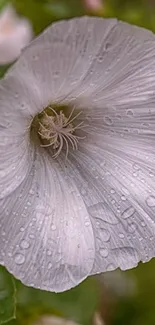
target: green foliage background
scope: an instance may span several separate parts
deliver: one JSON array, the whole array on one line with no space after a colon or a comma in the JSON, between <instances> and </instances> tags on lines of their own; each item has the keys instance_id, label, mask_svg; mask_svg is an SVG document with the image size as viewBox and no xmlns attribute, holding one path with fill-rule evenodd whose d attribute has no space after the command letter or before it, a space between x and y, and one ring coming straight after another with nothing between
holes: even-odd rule
<instances>
[{"instance_id":1,"label":"green foliage background","mask_svg":"<svg viewBox=\"0 0 155 325\"><path fill-rule=\"evenodd\" d=\"M153 260L146 264L141 264L135 269L124 273L127 282L131 278L136 288L131 295L122 295L113 291L109 293L105 289L104 280L102 284L98 279L93 277L88 279L83 283L77 287L65 293L58 294L46 292L26 287L14 278L6 271L4 267L0 266L0 324L7 323L7 325L26 325L30 324L40 316L43 315L52 314L71 319L78 322L83 325L98 325L93 323L93 315L97 309L103 317L106 316L106 325L155 325L155 260ZM119 19L145 27L155 31L155 0L103 0L103 7L100 11L95 13L86 11L82 0L12 0L13 5L15 6L18 13L26 17L32 22L35 34L40 33L43 29L54 21L58 20L86 14L96 14L106 17L118 17ZM7 68L6 66L0 66L0 78L4 74ZM7 4L8 0L0 0L0 10Z\"/></svg>"}]
</instances>

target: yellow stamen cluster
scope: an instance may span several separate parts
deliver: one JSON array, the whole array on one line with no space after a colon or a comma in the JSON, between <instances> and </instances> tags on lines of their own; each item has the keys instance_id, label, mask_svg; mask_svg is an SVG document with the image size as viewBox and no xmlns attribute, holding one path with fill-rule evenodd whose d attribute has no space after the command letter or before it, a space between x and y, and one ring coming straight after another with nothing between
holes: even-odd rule
<instances>
[{"instance_id":1,"label":"yellow stamen cluster","mask_svg":"<svg viewBox=\"0 0 155 325\"><path fill-rule=\"evenodd\" d=\"M69 143L73 149L77 151L78 145L78 140L84 138L78 136L74 134L75 130L79 129L83 127L83 122L81 122L75 126L74 127L73 123L77 117L82 113L80 112L75 115L73 114L75 109L73 108L71 112L67 118L62 110L58 112L50 106L48 106L48 110L50 113L49 115L46 110L44 110L40 119L39 124L39 128L38 133L44 143L42 145L43 147L47 147L51 146L54 150L53 158L57 158L65 144L66 150L66 157L68 156L69 150Z\"/></svg>"}]
</instances>

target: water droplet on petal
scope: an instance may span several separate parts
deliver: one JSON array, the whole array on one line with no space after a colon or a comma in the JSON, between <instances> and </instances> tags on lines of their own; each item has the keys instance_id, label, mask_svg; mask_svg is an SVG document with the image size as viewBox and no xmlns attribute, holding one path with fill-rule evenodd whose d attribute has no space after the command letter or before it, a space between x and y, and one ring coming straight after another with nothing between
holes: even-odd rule
<instances>
[{"instance_id":1,"label":"water droplet on petal","mask_svg":"<svg viewBox=\"0 0 155 325\"><path fill-rule=\"evenodd\" d=\"M100 251L100 255L103 257L107 257L108 255L108 250L105 248L101 248Z\"/></svg>"},{"instance_id":2,"label":"water droplet on petal","mask_svg":"<svg viewBox=\"0 0 155 325\"><path fill-rule=\"evenodd\" d=\"M110 236L111 236L109 231L105 229L102 229L101 227L102 239L105 243L106 242L110 240Z\"/></svg>"},{"instance_id":3,"label":"water droplet on petal","mask_svg":"<svg viewBox=\"0 0 155 325\"><path fill-rule=\"evenodd\" d=\"M24 272L20 272L19 277L20 281L21 280L25 278L25 273Z\"/></svg>"},{"instance_id":4,"label":"water droplet on petal","mask_svg":"<svg viewBox=\"0 0 155 325\"><path fill-rule=\"evenodd\" d=\"M125 237L123 233L119 233L119 238L123 239Z\"/></svg>"},{"instance_id":5,"label":"water droplet on petal","mask_svg":"<svg viewBox=\"0 0 155 325\"><path fill-rule=\"evenodd\" d=\"M86 227L90 225L90 222L88 221L86 221L85 224Z\"/></svg>"},{"instance_id":6,"label":"water droplet on petal","mask_svg":"<svg viewBox=\"0 0 155 325\"><path fill-rule=\"evenodd\" d=\"M109 48L113 45L109 42L108 42L106 43L105 44L104 48L105 46L105 50L111 49Z\"/></svg>"},{"instance_id":7,"label":"water droplet on petal","mask_svg":"<svg viewBox=\"0 0 155 325\"><path fill-rule=\"evenodd\" d=\"M98 203L93 205L88 208L88 210L91 216L95 218L98 218L110 224L118 224L118 220L113 212L109 207L109 205L105 202L100 202Z\"/></svg>"},{"instance_id":8,"label":"water droplet on petal","mask_svg":"<svg viewBox=\"0 0 155 325\"><path fill-rule=\"evenodd\" d=\"M127 110L127 114L126 112L127 116L132 117L133 115L133 111L131 110Z\"/></svg>"},{"instance_id":9,"label":"water droplet on petal","mask_svg":"<svg viewBox=\"0 0 155 325\"><path fill-rule=\"evenodd\" d=\"M96 224L96 228L100 228L100 224L97 220Z\"/></svg>"},{"instance_id":10,"label":"water droplet on petal","mask_svg":"<svg viewBox=\"0 0 155 325\"><path fill-rule=\"evenodd\" d=\"M136 228L137 230L137 225L134 223L132 223L128 225L128 232L132 233L135 232Z\"/></svg>"},{"instance_id":11,"label":"water droplet on petal","mask_svg":"<svg viewBox=\"0 0 155 325\"><path fill-rule=\"evenodd\" d=\"M110 117L106 116L105 115L104 120L107 125L112 125L113 123L112 119Z\"/></svg>"},{"instance_id":12,"label":"water droplet on petal","mask_svg":"<svg viewBox=\"0 0 155 325\"><path fill-rule=\"evenodd\" d=\"M131 194L130 193L127 188L124 188L123 186L122 191L127 195Z\"/></svg>"},{"instance_id":13,"label":"water droplet on petal","mask_svg":"<svg viewBox=\"0 0 155 325\"><path fill-rule=\"evenodd\" d=\"M122 194L121 199L122 201L126 201L126 197L123 195Z\"/></svg>"},{"instance_id":14,"label":"water droplet on petal","mask_svg":"<svg viewBox=\"0 0 155 325\"><path fill-rule=\"evenodd\" d=\"M34 239L35 237L35 235L33 234L29 234L29 238Z\"/></svg>"},{"instance_id":15,"label":"water droplet on petal","mask_svg":"<svg viewBox=\"0 0 155 325\"><path fill-rule=\"evenodd\" d=\"M116 117L116 118L121 119L122 119L121 115L117 114Z\"/></svg>"},{"instance_id":16,"label":"water droplet on petal","mask_svg":"<svg viewBox=\"0 0 155 325\"><path fill-rule=\"evenodd\" d=\"M149 173L150 177L154 177L155 175L151 170Z\"/></svg>"},{"instance_id":17,"label":"water droplet on petal","mask_svg":"<svg viewBox=\"0 0 155 325\"><path fill-rule=\"evenodd\" d=\"M150 207L155 207L155 196L149 196L146 200L147 205Z\"/></svg>"},{"instance_id":18,"label":"water droplet on petal","mask_svg":"<svg viewBox=\"0 0 155 325\"><path fill-rule=\"evenodd\" d=\"M98 59L99 62L102 62L104 57L103 56L99 56Z\"/></svg>"},{"instance_id":19,"label":"water droplet on petal","mask_svg":"<svg viewBox=\"0 0 155 325\"><path fill-rule=\"evenodd\" d=\"M52 251L51 250L47 250L47 255L50 256L52 255Z\"/></svg>"},{"instance_id":20,"label":"water droplet on petal","mask_svg":"<svg viewBox=\"0 0 155 325\"><path fill-rule=\"evenodd\" d=\"M88 194L87 193L87 190L84 188L81 189L81 194L84 195Z\"/></svg>"},{"instance_id":21,"label":"water droplet on petal","mask_svg":"<svg viewBox=\"0 0 155 325\"><path fill-rule=\"evenodd\" d=\"M22 240L20 244L21 248L26 249L28 249L30 245L28 242L29 241L23 240Z\"/></svg>"},{"instance_id":22,"label":"water droplet on petal","mask_svg":"<svg viewBox=\"0 0 155 325\"><path fill-rule=\"evenodd\" d=\"M25 258L23 254L16 254L15 257L15 263L19 265L23 264L25 262Z\"/></svg>"},{"instance_id":23,"label":"water droplet on petal","mask_svg":"<svg viewBox=\"0 0 155 325\"><path fill-rule=\"evenodd\" d=\"M138 164L134 163L133 166L133 167L135 170L139 170L139 168Z\"/></svg>"},{"instance_id":24,"label":"water droplet on petal","mask_svg":"<svg viewBox=\"0 0 155 325\"><path fill-rule=\"evenodd\" d=\"M47 268L50 269L52 268L52 264L53 263L49 262Z\"/></svg>"},{"instance_id":25,"label":"water droplet on petal","mask_svg":"<svg viewBox=\"0 0 155 325\"><path fill-rule=\"evenodd\" d=\"M122 214L122 217L125 219L130 217L135 213L135 209L132 207L127 208Z\"/></svg>"},{"instance_id":26,"label":"water droplet on petal","mask_svg":"<svg viewBox=\"0 0 155 325\"><path fill-rule=\"evenodd\" d=\"M106 163L104 162L106 161L102 161L101 163L100 161L100 167L104 167Z\"/></svg>"},{"instance_id":27,"label":"water droplet on petal","mask_svg":"<svg viewBox=\"0 0 155 325\"><path fill-rule=\"evenodd\" d=\"M114 271L112 270L116 269L115 265L111 263L111 264L108 265L106 269L108 271Z\"/></svg>"},{"instance_id":28,"label":"water droplet on petal","mask_svg":"<svg viewBox=\"0 0 155 325\"><path fill-rule=\"evenodd\" d=\"M35 192L31 189L29 192L30 195L34 195Z\"/></svg>"},{"instance_id":29,"label":"water droplet on petal","mask_svg":"<svg viewBox=\"0 0 155 325\"><path fill-rule=\"evenodd\" d=\"M53 223L51 227L51 228L53 231L56 230L56 227Z\"/></svg>"}]
</instances>

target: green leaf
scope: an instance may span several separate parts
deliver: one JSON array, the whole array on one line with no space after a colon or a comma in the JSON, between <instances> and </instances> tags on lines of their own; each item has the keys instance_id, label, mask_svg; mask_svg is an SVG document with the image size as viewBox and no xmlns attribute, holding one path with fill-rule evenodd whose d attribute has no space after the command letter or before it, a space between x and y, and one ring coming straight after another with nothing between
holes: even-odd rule
<instances>
[{"instance_id":1,"label":"green leaf","mask_svg":"<svg viewBox=\"0 0 155 325\"><path fill-rule=\"evenodd\" d=\"M21 324L17 319L13 319L8 322L4 324L6 325L21 325Z\"/></svg>"},{"instance_id":2,"label":"green leaf","mask_svg":"<svg viewBox=\"0 0 155 325\"><path fill-rule=\"evenodd\" d=\"M43 315L48 315L52 314L72 320L80 324L86 325L90 325L99 300L100 292L97 281L92 277L90 277L78 286L72 289L62 293L53 293L39 290L32 288L27 287L18 281L16 282L17 288L17 319L20 319L20 324L29 325L36 317Z\"/></svg>"},{"instance_id":3,"label":"green leaf","mask_svg":"<svg viewBox=\"0 0 155 325\"><path fill-rule=\"evenodd\" d=\"M8 272L4 267L0 266L0 324L2 324L16 317L16 301L15 297L16 291L15 284L12 275L8 273Z\"/></svg>"},{"instance_id":4,"label":"green leaf","mask_svg":"<svg viewBox=\"0 0 155 325\"><path fill-rule=\"evenodd\" d=\"M6 6L8 4L8 0L0 0L0 10L2 10L4 6Z\"/></svg>"},{"instance_id":5,"label":"green leaf","mask_svg":"<svg viewBox=\"0 0 155 325\"><path fill-rule=\"evenodd\" d=\"M30 22L32 23L35 34L37 34L39 33L50 24L51 24L53 20L55 20L53 15L45 5L44 1L34 0L22 0L24 1L18 0L12 0L12 4L15 6L16 10L20 15L24 16L29 19Z\"/></svg>"}]
</instances>

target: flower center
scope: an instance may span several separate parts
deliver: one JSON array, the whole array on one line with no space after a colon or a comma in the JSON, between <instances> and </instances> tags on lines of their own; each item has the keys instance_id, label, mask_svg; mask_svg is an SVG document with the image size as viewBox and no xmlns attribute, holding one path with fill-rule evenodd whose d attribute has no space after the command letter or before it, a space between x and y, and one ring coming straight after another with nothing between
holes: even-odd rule
<instances>
[{"instance_id":1,"label":"flower center","mask_svg":"<svg viewBox=\"0 0 155 325\"><path fill-rule=\"evenodd\" d=\"M69 150L70 145L74 151L78 149L78 143L80 139L84 138L76 134L76 131L80 129L84 126L83 121L77 124L77 119L81 113L81 111L74 115L75 109L74 107L68 115L64 113L68 110L62 110L57 108L55 109L51 106L47 106L42 113L38 115L38 132L41 142L41 147L52 147L53 151L53 158L57 158L61 152L64 147L66 151L66 157L68 156Z\"/></svg>"}]
</instances>

